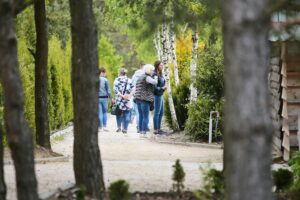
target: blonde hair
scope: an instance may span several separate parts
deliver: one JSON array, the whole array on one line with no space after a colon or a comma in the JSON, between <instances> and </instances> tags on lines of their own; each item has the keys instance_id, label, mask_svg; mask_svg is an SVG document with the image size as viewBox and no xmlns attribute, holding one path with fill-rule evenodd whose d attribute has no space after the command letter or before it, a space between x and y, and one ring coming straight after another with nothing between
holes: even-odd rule
<instances>
[{"instance_id":1,"label":"blonde hair","mask_svg":"<svg viewBox=\"0 0 300 200\"><path fill-rule=\"evenodd\" d=\"M153 70L155 69L153 65L149 64L146 64L146 66L145 64L143 68L146 74L151 74L151 71L155 71Z\"/></svg>"}]
</instances>

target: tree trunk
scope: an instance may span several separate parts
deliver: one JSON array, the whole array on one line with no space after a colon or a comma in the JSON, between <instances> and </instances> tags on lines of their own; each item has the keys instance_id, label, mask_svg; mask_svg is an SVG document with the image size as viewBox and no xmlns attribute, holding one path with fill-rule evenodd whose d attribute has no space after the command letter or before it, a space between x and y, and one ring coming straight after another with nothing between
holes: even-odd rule
<instances>
[{"instance_id":1,"label":"tree trunk","mask_svg":"<svg viewBox=\"0 0 300 200\"><path fill-rule=\"evenodd\" d=\"M1 80L4 92L4 114L9 146L10 146L14 163L16 175L17 191L18 200L38 200L37 189L37 183L34 168L33 145L31 132L25 120L24 113L24 101L23 90L17 60L17 45L16 34L13 26L14 22L12 8L12 1L4 0L0 0L0 68Z\"/></svg>"},{"instance_id":2,"label":"tree trunk","mask_svg":"<svg viewBox=\"0 0 300 200\"><path fill-rule=\"evenodd\" d=\"M0 200L5 200L6 198L6 187L4 177L4 168L3 170L4 166L3 157L4 157L3 150L3 136L2 127L0 124Z\"/></svg>"},{"instance_id":3,"label":"tree trunk","mask_svg":"<svg viewBox=\"0 0 300 200\"><path fill-rule=\"evenodd\" d=\"M178 66L176 52L176 36L173 29L174 28L174 26L172 22L172 26L170 30L170 40L171 38L170 46L172 62L174 67L174 72L175 86L177 87L179 85L180 79L179 81Z\"/></svg>"},{"instance_id":4,"label":"tree trunk","mask_svg":"<svg viewBox=\"0 0 300 200\"><path fill-rule=\"evenodd\" d=\"M164 68L164 75L166 82L168 98L168 101L171 114L173 128L175 132L176 131L180 130L179 127L179 125L177 119L175 108L173 100L171 86L170 79L170 75L168 63L168 52L170 52L169 47L168 26L165 22L162 27L162 50L163 52L162 57L162 61Z\"/></svg>"},{"instance_id":5,"label":"tree trunk","mask_svg":"<svg viewBox=\"0 0 300 200\"><path fill-rule=\"evenodd\" d=\"M232 200L251 200L255 198L257 200L272 200L271 161L272 125L270 114L267 79L269 62L268 37L270 18L267 13L269 7L268 0L226 0L223 5L223 28L224 42L225 64L225 79L226 91L225 96L226 100L225 107L225 161L226 167L225 172L226 198Z\"/></svg>"},{"instance_id":6,"label":"tree trunk","mask_svg":"<svg viewBox=\"0 0 300 200\"><path fill-rule=\"evenodd\" d=\"M157 54L157 58L158 60L162 60L162 56L161 41L161 32L159 27L158 27L154 35L154 43Z\"/></svg>"},{"instance_id":7,"label":"tree trunk","mask_svg":"<svg viewBox=\"0 0 300 200\"><path fill-rule=\"evenodd\" d=\"M46 15L45 0L36 0L34 4L35 23L36 31L36 42L35 65L35 110L38 112L35 112L36 132L36 140L37 144L41 146L46 148L51 149L50 140L50 135L48 115L48 77L47 73L48 47L47 28Z\"/></svg>"},{"instance_id":8,"label":"tree trunk","mask_svg":"<svg viewBox=\"0 0 300 200\"><path fill-rule=\"evenodd\" d=\"M197 98L198 92L194 85L196 74L198 51L198 31L196 27L193 28L192 39L192 56L190 64L190 75L191 79L190 88L190 100L191 102L196 100Z\"/></svg>"},{"instance_id":9,"label":"tree trunk","mask_svg":"<svg viewBox=\"0 0 300 200\"><path fill-rule=\"evenodd\" d=\"M87 188L87 194L97 199L101 199L105 189L104 186L102 166L98 141L98 99L99 79L97 75L98 69L97 33L96 30L96 26L92 6L92 0L70 0L72 44L72 88L74 111L74 168L76 183L78 186L83 185Z\"/></svg>"}]
</instances>

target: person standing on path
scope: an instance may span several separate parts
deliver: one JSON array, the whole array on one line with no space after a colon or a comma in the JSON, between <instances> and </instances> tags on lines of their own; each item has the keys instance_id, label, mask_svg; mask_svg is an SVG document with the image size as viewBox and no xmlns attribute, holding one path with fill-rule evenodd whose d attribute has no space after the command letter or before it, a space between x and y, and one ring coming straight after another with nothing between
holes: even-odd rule
<instances>
[{"instance_id":1,"label":"person standing on path","mask_svg":"<svg viewBox=\"0 0 300 200\"><path fill-rule=\"evenodd\" d=\"M136 102L138 107L139 117L139 125L141 137L146 135L146 133L149 121L149 117L150 107L151 105L154 101L154 92L153 94L154 87L157 83L157 77L152 77L152 76L154 72L154 66L150 64L145 64L144 69L145 73L139 78L136 84L135 99Z\"/></svg>"},{"instance_id":2,"label":"person standing on path","mask_svg":"<svg viewBox=\"0 0 300 200\"><path fill-rule=\"evenodd\" d=\"M157 76L158 83L154 87L154 113L153 120L154 130L154 134L157 134L162 135L166 134L165 132L161 130L161 123L164 112L164 99L163 94L166 89L165 82L165 80L162 73L163 69L163 63L162 65L161 61L157 60L154 64L155 69L154 76Z\"/></svg>"},{"instance_id":3,"label":"person standing on path","mask_svg":"<svg viewBox=\"0 0 300 200\"><path fill-rule=\"evenodd\" d=\"M125 134L127 133L128 127L130 120L130 112L132 108L132 104L130 100L133 95L134 91L134 86L131 81L132 80L127 77L127 70L123 67L122 66L119 70L119 77L117 77L114 81L115 102L117 106L118 110L116 114L117 127L118 127L116 132L121 132L121 131Z\"/></svg>"},{"instance_id":4,"label":"person standing on path","mask_svg":"<svg viewBox=\"0 0 300 200\"><path fill-rule=\"evenodd\" d=\"M144 74L145 74L145 72L143 68L144 67L144 63L141 63L140 65L140 69L137 70L132 77L132 82L135 87L136 85L136 83L139 78ZM137 104L134 102L133 102L135 114L136 119L136 123L137 133L141 132L139 130L139 114Z\"/></svg>"},{"instance_id":5,"label":"person standing on path","mask_svg":"<svg viewBox=\"0 0 300 200\"><path fill-rule=\"evenodd\" d=\"M99 71L100 76L99 77L100 86L99 89L99 127L100 131L108 131L107 126L107 120L108 102L109 98L112 98L112 96L110 88L109 83L106 77L106 69L103 67L101 67Z\"/></svg>"}]
</instances>

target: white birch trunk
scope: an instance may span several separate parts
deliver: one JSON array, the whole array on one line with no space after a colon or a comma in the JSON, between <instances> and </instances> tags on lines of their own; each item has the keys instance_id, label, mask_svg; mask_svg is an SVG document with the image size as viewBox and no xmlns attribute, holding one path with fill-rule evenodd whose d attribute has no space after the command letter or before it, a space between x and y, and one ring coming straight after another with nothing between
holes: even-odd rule
<instances>
[{"instance_id":1,"label":"white birch trunk","mask_svg":"<svg viewBox=\"0 0 300 200\"><path fill-rule=\"evenodd\" d=\"M165 22L162 27L162 50L163 52L162 57L162 61L164 68L164 75L166 82L168 98L169 107L171 115L173 128L175 131L179 130L179 125L177 120L175 108L174 104L171 90L170 77L170 73L168 65L168 52L170 52L169 47L169 39L168 26Z\"/></svg>"},{"instance_id":2,"label":"white birch trunk","mask_svg":"<svg viewBox=\"0 0 300 200\"><path fill-rule=\"evenodd\" d=\"M197 62L198 48L198 33L197 28L193 28L192 41L192 56L190 64L190 75L191 79L190 90L190 100L191 102L197 99L198 92L196 88L194 86L195 77L196 73Z\"/></svg>"},{"instance_id":3,"label":"white birch trunk","mask_svg":"<svg viewBox=\"0 0 300 200\"><path fill-rule=\"evenodd\" d=\"M176 52L176 36L173 30L173 27L170 30L170 52L172 61L174 68L174 74L175 84L176 88L178 86L180 81L179 82L178 67ZM173 26L173 22L172 25Z\"/></svg>"},{"instance_id":4,"label":"white birch trunk","mask_svg":"<svg viewBox=\"0 0 300 200\"><path fill-rule=\"evenodd\" d=\"M162 60L162 55L161 40L161 33L160 28L157 28L157 29L154 35L154 39L153 39L157 55L157 58L158 60Z\"/></svg>"}]
</instances>

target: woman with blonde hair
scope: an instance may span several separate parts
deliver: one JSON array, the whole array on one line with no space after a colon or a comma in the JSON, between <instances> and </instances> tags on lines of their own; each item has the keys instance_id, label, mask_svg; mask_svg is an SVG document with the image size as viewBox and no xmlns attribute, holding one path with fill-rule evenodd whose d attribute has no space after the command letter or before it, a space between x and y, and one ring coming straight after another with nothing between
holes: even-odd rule
<instances>
[{"instance_id":1,"label":"woman with blonde hair","mask_svg":"<svg viewBox=\"0 0 300 200\"><path fill-rule=\"evenodd\" d=\"M149 119L150 106L153 104L154 100L154 92L153 94L154 87L157 83L157 76L153 77L152 76L154 72L154 66L150 64L146 64L144 67L144 74L142 74L139 78L136 83L135 100L136 104L137 103L139 115L139 129L141 136L145 136L147 130Z\"/></svg>"}]
</instances>

